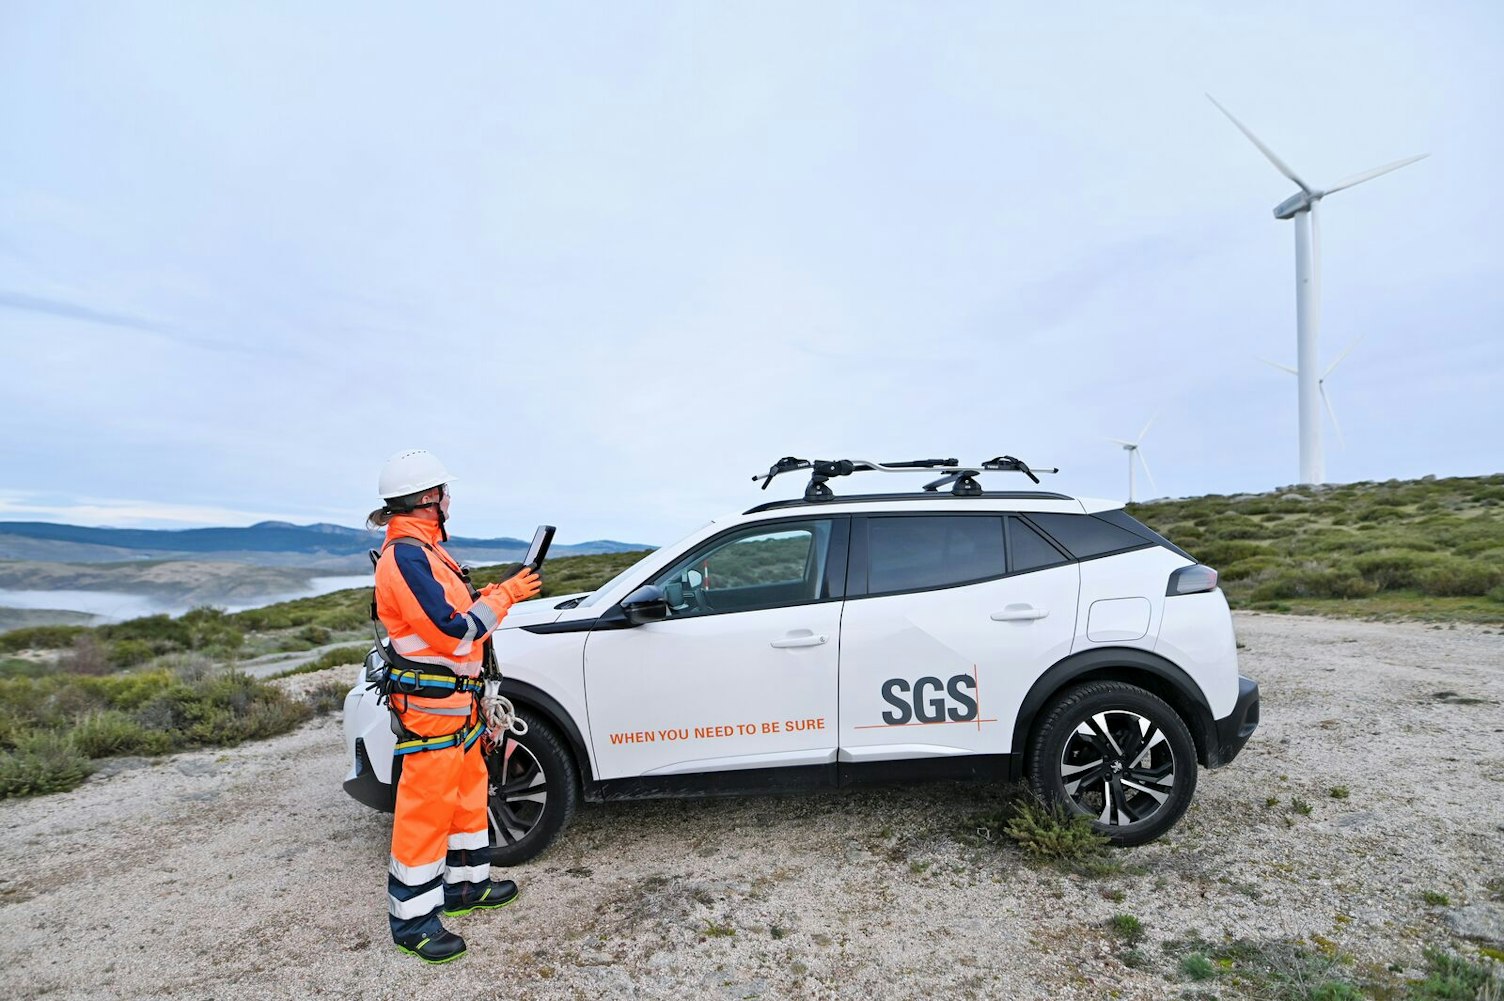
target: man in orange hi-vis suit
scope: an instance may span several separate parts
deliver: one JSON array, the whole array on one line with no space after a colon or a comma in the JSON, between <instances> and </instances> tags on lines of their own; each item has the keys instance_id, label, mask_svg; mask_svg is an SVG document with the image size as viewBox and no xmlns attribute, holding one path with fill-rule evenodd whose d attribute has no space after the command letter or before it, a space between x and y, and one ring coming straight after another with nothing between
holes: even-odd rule
<instances>
[{"instance_id":1,"label":"man in orange hi-vis suit","mask_svg":"<svg viewBox=\"0 0 1504 1001\"><path fill-rule=\"evenodd\" d=\"M519 895L512 880L491 881L487 815L488 775L480 742L485 726L479 704L485 642L513 603L537 596L541 586L538 575L525 567L519 575L476 592L441 543L448 540L449 474L435 456L421 449L395 454L382 469L379 490L385 505L370 515L369 525L386 528L386 538L376 566L376 613L388 633L392 664L389 703L400 731L395 748L396 799L388 880L390 927L398 948L435 964L457 959L467 950L463 938L445 929L438 918L505 906Z\"/></svg>"}]
</instances>

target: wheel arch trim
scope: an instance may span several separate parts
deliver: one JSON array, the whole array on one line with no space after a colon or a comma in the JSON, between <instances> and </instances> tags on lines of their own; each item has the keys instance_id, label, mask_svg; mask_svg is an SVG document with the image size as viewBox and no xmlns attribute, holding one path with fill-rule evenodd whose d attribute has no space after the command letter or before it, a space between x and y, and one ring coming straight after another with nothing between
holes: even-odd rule
<instances>
[{"instance_id":1,"label":"wheel arch trim","mask_svg":"<svg viewBox=\"0 0 1504 1001\"><path fill-rule=\"evenodd\" d=\"M1021 703L1014 723L1012 745L1015 778L1022 776L1025 758L1043 710L1059 692L1070 686L1092 681L1111 680L1137 685L1164 700L1181 716L1192 736L1198 761L1205 766L1209 761L1209 749L1217 743L1212 714L1204 694L1187 672L1169 660L1145 650L1119 647L1092 649L1067 656L1045 671L1032 685Z\"/></svg>"},{"instance_id":2,"label":"wheel arch trim","mask_svg":"<svg viewBox=\"0 0 1504 1001\"><path fill-rule=\"evenodd\" d=\"M590 759L582 734L570 715L558 701L541 689L527 683L503 677L499 692L519 708L527 708L538 713L562 735L574 757L582 787L589 790L594 782Z\"/></svg>"}]
</instances>

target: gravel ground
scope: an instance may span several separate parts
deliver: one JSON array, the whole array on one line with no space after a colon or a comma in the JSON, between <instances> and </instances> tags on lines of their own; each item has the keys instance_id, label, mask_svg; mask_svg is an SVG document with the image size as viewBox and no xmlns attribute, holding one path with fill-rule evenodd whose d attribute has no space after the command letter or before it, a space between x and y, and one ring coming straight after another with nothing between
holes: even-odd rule
<instances>
[{"instance_id":1,"label":"gravel ground","mask_svg":"<svg viewBox=\"0 0 1504 1001\"><path fill-rule=\"evenodd\" d=\"M1348 977L1395 988L1420 969L1423 946L1444 946L1477 957L1477 935L1499 948L1504 903L1504 632L1239 614L1242 668L1262 683L1263 726L1232 766L1202 774L1195 802L1179 826L1157 844L1111 854L1115 870L1087 875L1036 864L978 820L999 802L995 786L950 785L781 797L585 806L564 838L540 859L512 871L524 894L513 907L454 920L472 948L460 963L430 968L391 949L383 904L389 818L354 803L339 788L345 765L336 714L280 738L227 750L115 762L75 792L0 804L0 913L5 997L132 998L456 997L595 998L1164 998L1206 990L1241 997L1231 978L1195 985L1180 972L1176 940L1292 942L1337 958ZM1112 925L1115 914L1137 917L1143 936L1134 949ZM317 684L325 674L285 679L295 688Z\"/></svg>"}]
</instances>

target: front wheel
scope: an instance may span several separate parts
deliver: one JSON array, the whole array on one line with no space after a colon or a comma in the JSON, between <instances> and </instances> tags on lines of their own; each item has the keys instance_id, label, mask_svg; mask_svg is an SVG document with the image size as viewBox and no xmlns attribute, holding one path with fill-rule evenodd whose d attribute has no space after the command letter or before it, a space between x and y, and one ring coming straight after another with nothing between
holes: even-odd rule
<instances>
[{"instance_id":1,"label":"front wheel","mask_svg":"<svg viewBox=\"0 0 1504 1001\"><path fill-rule=\"evenodd\" d=\"M1028 767L1031 786L1046 801L1065 804L1071 811L1093 817L1093 827L1119 845L1130 846L1150 842L1172 828L1189 805L1197 780L1197 762L1193 740L1182 718L1165 702L1146 690L1125 683L1104 681L1069 688L1047 709L1031 744Z\"/></svg>"},{"instance_id":2,"label":"front wheel","mask_svg":"<svg viewBox=\"0 0 1504 1001\"><path fill-rule=\"evenodd\" d=\"M488 818L492 847L491 862L505 867L525 862L542 853L568 825L578 805L580 794L575 763L561 736L532 710L519 709L515 715L527 724L527 734L518 738L508 731L486 757L489 776Z\"/></svg>"}]
</instances>

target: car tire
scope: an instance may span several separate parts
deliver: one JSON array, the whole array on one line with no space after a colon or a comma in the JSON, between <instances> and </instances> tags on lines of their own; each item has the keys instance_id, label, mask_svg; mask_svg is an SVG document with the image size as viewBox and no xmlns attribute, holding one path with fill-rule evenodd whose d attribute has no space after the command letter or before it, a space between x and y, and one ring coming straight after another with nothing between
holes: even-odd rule
<instances>
[{"instance_id":1,"label":"car tire","mask_svg":"<svg viewBox=\"0 0 1504 1001\"><path fill-rule=\"evenodd\" d=\"M519 709L515 716L527 724L527 733L519 738L508 731L488 755L489 785L488 818L492 847L491 860L494 865L509 866L528 861L546 850L571 821L580 800L578 772L571 752L559 734L533 710Z\"/></svg>"},{"instance_id":2,"label":"car tire","mask_svg":"<svg viewBox=\"0 0 1504 1001\"><path fill-rule=\"evenodd\" d=\"M1185 722L1165 701L1145 690L1123 682L1101 681L1069 688L1047 707L1031 741L1027 773L1033 789L1048 802L1062 804L1075 813L1092 816L1094 828L1119 846L1139 845L1157 839L1177 822L1191 802L1197 779L1197 761L1194 743Z\"/></svg>"}]
</instances>

